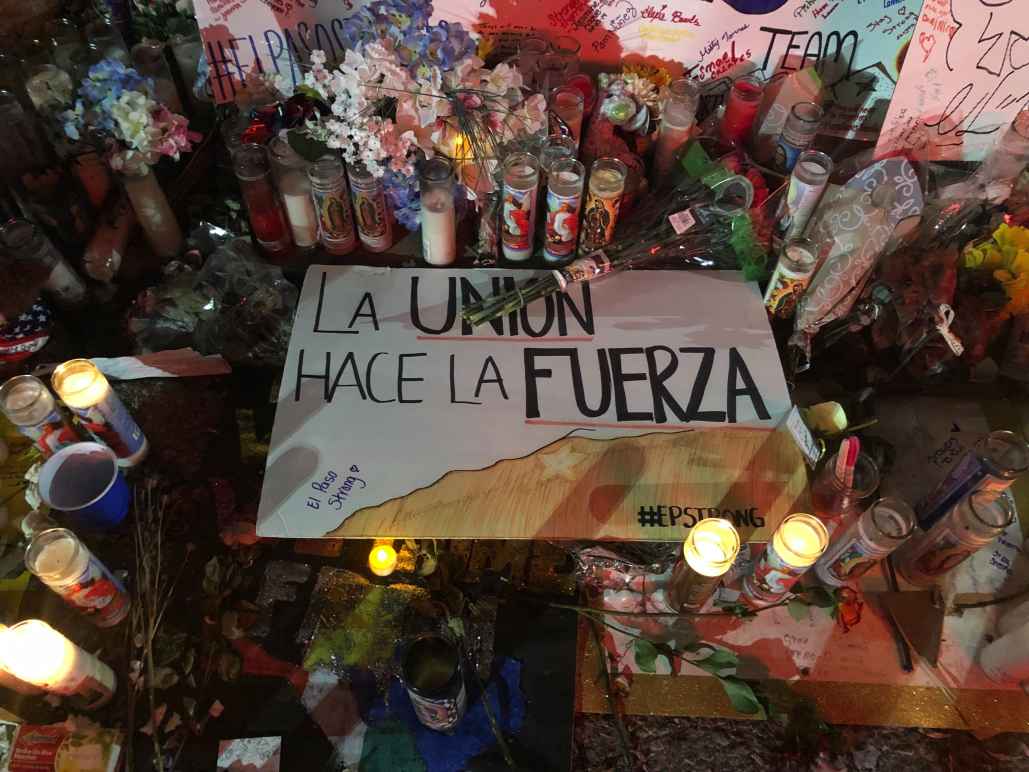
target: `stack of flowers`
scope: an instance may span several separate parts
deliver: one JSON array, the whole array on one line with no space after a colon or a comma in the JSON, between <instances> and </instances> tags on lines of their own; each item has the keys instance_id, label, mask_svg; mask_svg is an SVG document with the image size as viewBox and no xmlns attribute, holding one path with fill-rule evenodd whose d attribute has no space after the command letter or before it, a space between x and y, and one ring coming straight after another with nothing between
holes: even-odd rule
<instances>
[{"instance_id":1,"label":"stack of flowers","mask_svg":"<svg viewBox=\"0 0 1029 772\"><path fill-rule=\"evenodd\" d=\"M319 102L323 114L309 121L302 133L322 147L294 146L308 157L337 149L348 164L363 163L376 177L381 177L398 222L410 229L418 227L419 215L415 161L441 153L460 163L500 158L505 143L546 130L546 100L540 95L523 96L521 73L504 63L490 69L475 55L476 45L459 23L428 24L433 6L423 1L386 0L369 5L344 22L341 35L348 50L339 66L327 66L325 52L312 51L311 67L298 91ZM278 87L288 94L284 78Z\"/></svg>"},{"instance_id":2,"label":"stack of flowers","mask_svg":"<svg viewBox=\"0 0 1029 772\"><path fill-rule=\"evenodd\" d=\"M154 164L164 155L178 161L181 152L188 152L199 136L189 131L187 118L174 113L152 98L152 82L116 59L104 59L91 67L86 78L82 81L74 107L61 113L64 132L71 140L78 140L89 131L115 141L109 149L109 162L114 170L136 170Z\"/></svg>"}]
</instances>

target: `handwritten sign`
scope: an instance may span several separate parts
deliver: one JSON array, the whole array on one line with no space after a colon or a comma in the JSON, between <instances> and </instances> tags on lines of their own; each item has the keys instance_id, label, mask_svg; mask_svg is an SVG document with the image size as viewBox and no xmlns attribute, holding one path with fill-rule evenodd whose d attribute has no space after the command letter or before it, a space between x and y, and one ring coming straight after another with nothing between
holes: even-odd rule
<instances>
[{"instance_id":1,"label":"handwritten sign","mask_svg":"<svg viewBox=\"0 0 1029 772\"><path fill-rule=\"evenodd\" d=\"M591 285L580 285L478 329L461 322L460 308L476 299L508 289L533 275L530 271L480 270L475 272L314 266L306 277L282 380L257 529L262 536L322 537L360 510L415 493L424 498L441 479L457 470L473 470L491 486L493 499L527 496L527 506L540 505L545 476L566 477L569 485L598 477L606 465L623 488L644 476L640 449L620 450L599 440L690 432L697 429L725 429L728 436L753 436L755 453L774 444L768 435L791 407L779 359L757 288L733 272L633 272ZM635 526L683 531L691 520L738 506L741 518L758 527L766 509L751 488L736 497L724 492L745 476L740 469L727 469L703 492L652 486L641 491L628 516ZM698 472L715 467L715 451L663 444L660 457L665 473L688 474L690 457ZM547 463L530 477L534 490L515 489L514 476L499 462L530 458L539 452ZM755 465L754 486L773 477L774 460ZM591 457L590 442L606 457L579 465ZM793 448L790 464L799 464L803 486L803 463ZM588 507L574 498L570 502L582 512Z\"/></svg>"},{"instance_id":2,"label":"handwritten sign","mask_svg":"<svg viewBox=\"0 0 1029 772\"><path fill-rule=\"evenodd\" d=\"M903 73L897 87L876 149L879 156L898 151L909 151L932 160L981 160L1000 138L1003 130L1029 101L1029 1L1025 0L925 0L904 64Z\"/></svg>"},{"instance_id":3,"label":"handwritten sign","mask_svg":"<svg viewBox=\"0 0 1029 772\"><path fill-rule=\"evenodd\" d=\"M898 67L918 17L919 0L741 0L649 2L645 0L556 0L552 3L527 3L514 0L439 0L434 3L434 21L459 22L478 36L489 38L494 56L516 55L519 41L532 35L573 40L582 63L614 70L624 62L659 64L676 74L684 73L702 82L705 93L720 101L742 69L758 69L766 77L818 63L832 105L824 129L839 136L875 136L898 75ZM240 83L250 71L281 74L298 79L312 49L325 50L330 62L341 59L348 46L345 21L368 0L196 0L196 11L211 68L211 85L216 102L231 101Z\"/></svg>"}]
</instances>

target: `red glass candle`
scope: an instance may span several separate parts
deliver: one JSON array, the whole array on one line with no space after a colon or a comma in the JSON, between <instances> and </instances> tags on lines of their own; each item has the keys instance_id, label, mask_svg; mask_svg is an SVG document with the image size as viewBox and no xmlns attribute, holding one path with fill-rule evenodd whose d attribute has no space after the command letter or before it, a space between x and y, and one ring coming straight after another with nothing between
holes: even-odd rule
<instances>
[{"instance_id":1,"label":"red glass candle","mask_svg":"<svg viewBox=\"0 0 1029 772\"><path fill-rule=\"evenodd\" d=\"M259 246L266 256L273 260L285 258L290 253L292 245L285 216L271 181L269 160L266 148L258 144L248 143L241 146L233 155L233 164L247 210L253 234Z\"/></svg>"},{"instance_id":2,"label":"red glass candle","mask_svg":"<svg viewBox=\"0 0 1029 772\"><path fill-rule=\"evenodd\" d=\"M755 76L745 76L735 81L726 102L724 114L720 126L720 136L723 142L730 144L738 144L749 134L761 102L763 91L763 85Z\"/></svg>"}]
</instances>

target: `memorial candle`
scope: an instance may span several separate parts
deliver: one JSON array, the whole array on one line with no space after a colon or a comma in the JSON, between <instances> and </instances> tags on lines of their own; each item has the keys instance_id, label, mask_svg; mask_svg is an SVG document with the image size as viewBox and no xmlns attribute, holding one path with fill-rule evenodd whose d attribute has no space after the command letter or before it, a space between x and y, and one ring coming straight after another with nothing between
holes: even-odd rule
<instances>
[{"instance_id":1,"label":"memorial candle","mask_svg":"<svg viewBox=\"0 0 1029 772\"><path fill-rule=\"evenodd\" d=\"M654 155L654 168L655 184L659 185L671 174L676 156L680 148L689 140L695 120L695 116L700 94L699 88L690 80L683 78L670 83L662 106L660 127Z\"/></svg>"},{"instance_id":2,"label":"memorial candle","mask_svg":"<svg viewBox=\"0 0 1029 772\"><path fill-rule=\"evenodd\" d=\"M290 252L292 243L285 216L270 179L270 164L266 148L260 144L244 143L232 155L234 169L246 207L254 237L261 250L272 260L283 260Z\"/></svg>"},{"instance_id":3,"label":"memorial candle","mask_svg":"<svg viewBox=\"0 0 1029 772\"><path fill-rule=\"evenodd\" d=\"M562 125L567 129L577 148L580 142L584 110L584 99L582 93L577 89L566 86L562 86L552 91L548 100L550 109L557 118L552 125L551 134L560 134Z\"/></svg>"},{"instance_id":4,"label":"memorial candle","mask_svg":"<svg viewBox=\"0 0 1029 772\"><path fill-rule=\"evenodd\" d=\"M58 410L51 392L41 380L31 375L20 375L7 380L0 388L0 409L20 433L32 440L45 459L63 448L80 440Z\"/></svg>"},{"instance_id":5,"label":"memorial candle","mask_svg":"<svg viewBox=\"0 0 1029 772\"><path fill-rule=\"evenodd\" d=\"M606 157L595 160L591 168L589 179L589 192L583 217L582 236L579 249L580 254L586 254L602 247L613 239L629 167L624 162L615 158Z\"/></svg>"},{"instance_id":6,"label":"memorial candle","mask_svg":"<svg viewBox=\"0 0 1029 772\"><path fill-rule=\"evenodd\" d=\"M59 365L54 371L51 380L54 389L63 401L80 419L82 424L97 441L109 446L118 458L118 465L126 468L136 466L146 457L149 447L148 440L117 395L111 388L105 376L93 363L86 359L74 359Z\"/></svg>"},{"instance_id":7,"label":"memorial candle","mask_svg":"<svg viewBox=\"0 0 1029 772\"><path fill-rule=\"evenodd\" d=\"M539 182L539 163L535 156L525 153L513 153L504 161L504 172L501 221L503 252L505 258L512 261L521 262L529 260L532 255L537 203L537 194Z\"/></svg>"},{"instance_id":8,"label":"memorial candle","mask_svg":"<svg viewBox=\"0 0 1029 772\"><path fill-rule=\"evenodd\" d=\"M668 588L668 600L671 607L677 611L695 611L700 609L716 589L723 575L731 568L739 552L740 540L738 532L728 520L718 518L700 520L688 533L683 546L683 559L676 564Z\"/></svg>"},{"instance_id":9,"label":"memorial candle","mask_svg":"<svg viewBox=\"0 0 1029 772\"><path fill-rule=\"evenodd\" d=\"M452 264L457 259L456 220L454 198L454 173L452 164L444 158L438 156L424 162L419 169L419 178L421 209L421 229L423 257L429 265L444 266Z\"/></svg>"},{"instance_id":10,"label":"memorial candle","mask_svg":"<svg viewBox=\"0 0 1029 772\"><path fill-rule=\"evenodd\" d=\"M0 632L0 662L9 673L22 681L58 695L82 697L88 710L108 703L115 693L117 681L112 669L95 657L77 646L45 622L38 620L25 620Z\"/></svg>"},{"instance_id":11,"label":"memorial candle","mask_svg":"<svg viewBox=\"0 0 1029 772\"><path fill-rule=\"evenodd\" d=\"M740 144L751 130L762 98L763 86L760 80L753 76L744 76L734 82L727 99L719 130L722 141L728 144Z\"/></svg>"},{"instance_id":12,"label":"memorial candle","mask_svg":"<svg viewBox=\"0 0 1029 772\"><path fill-rule=\"evenodd\" d=\"M753 605L769 604L780 600L809 568L816 562L828 546L829 534L822 522L815 516L804 513L796 513L785 518L775 532L753 573L744 579L742 597Z\"/></svg>"},{"instance_id":13,"label":"memorial candle","mask_svg":"<svg viewBox=\"0 0 1029 772\"><path fill-rule=\"evenodd\" d=\"M393 573L396 567L398 560L398 556L391 540L376 540L376 541L369 555L368 562L369 568L376 576L385 577Z\"/></svg>"},{"instance_id":14,"label":"memorial candle","mask_svg":"<svg viewBox=\"0 0 1029 772\"><path fill-rule=\"evenodd\" d=\"M548 263L562 264L574 255L579 229L579 220L584 182L585 170L582 164L573 157L555 161L548 169L547 182L544 258Z\"/></svg>"}]
</instances>

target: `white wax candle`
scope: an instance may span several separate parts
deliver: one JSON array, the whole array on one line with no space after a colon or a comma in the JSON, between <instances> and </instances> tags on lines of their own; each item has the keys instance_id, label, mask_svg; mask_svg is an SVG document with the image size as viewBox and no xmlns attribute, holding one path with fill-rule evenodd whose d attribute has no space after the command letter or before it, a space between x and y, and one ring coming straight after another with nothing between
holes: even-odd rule
<instances>
[{"instance_id":1,"label":"white wax candle","mask_svg":"<svg viewBox=\"0 0 1029 772\"><path fill-rule=\"evenodd\" d=\"M116 687L116 677L110 667L75 645L59 632L40 620L26 620L0 632L0 659L5 669L18 679L56 694L81 696L91 701L89 707L96 707L110 700Z\"/></svg>"},{"instance_id":2,"label":"white wax candle","mask_svg":"<svg viewBox=\"0 0 1029 772\"><path fill-rule=\"evenodd\" d=\"M296 246L303 248L314 246L318 240L317 215L311 196L310 182L306 174L296 170L290 170L283 174L279 182L279 188Z\"/></svg>"},{"instance_id":3,"label":"white wax candle","mask_svg":"<svg viewBox=\"0 0 1029 772\"><path fill-rule=\"evenodd\" d=\"M828 542L827 534L824 528L820 528L815 517L794 515L791 519L783 522L773 536L774 549L780 558L791 566L798 567L808 566L814 563L825 549Z\"/></svg>"},{"instance_id":4,"label":"white wax candle","mask_svg":"<svg viewBox=\"0 0 1029 772\"><path fill-rule=\"evenodd\" d=\"M106 398L110 390L107 380L97 368L68 373L60 382L59 395L68 407L83 409L88 408L101 402Z\"/></svg>"},{"instance_id":5,"label":"white wax candle","mask_svg":"<svg viewBox=\"0 0 1029 772\"><path fill-rule=\"evenodd\" d=\"M453 195L445 190L440 189L429 191L421 197L421 222L423 254L426 262L432 265L443 266L452 264L456 259L457 254L456 239L456 222Z\"/></svg>"}]
</instances>

